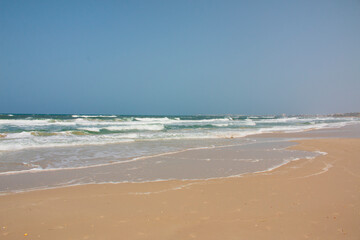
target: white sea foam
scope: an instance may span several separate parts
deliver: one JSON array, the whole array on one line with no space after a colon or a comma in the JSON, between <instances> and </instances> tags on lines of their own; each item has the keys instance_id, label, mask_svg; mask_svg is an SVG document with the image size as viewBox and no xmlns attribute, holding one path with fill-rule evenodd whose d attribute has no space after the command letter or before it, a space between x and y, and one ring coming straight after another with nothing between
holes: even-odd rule
<instances>
[{"instance_id":1,"label":"white sea foam","mask_svg":"<svg viewBox=\"0 0 360 240\"><path fill-rule=\"evenodd\" d=\"M246 119L245 122L246 125L251 126L255 126L256 125L256 121L255 123L252 119Z\"/></svg>"},{"instance_id":2,"label":"white sea foam","mask_svg":"<svg viewBox=\"0 0 360 240\"><path fill-rule=\"evenodd\" d=\"M134 119L137 121L148 122L159 122L168 121L172 121L172 119L170 119L167 117L158 118L154 118L142 117L143 118L138 117Z\"/></svg>"},{"instance_id":3,"label":"white sea foam","mask_svg":"<svg viewBox=\"0 0 360 240\"><path fill-rule=\"evenodd\" d=\"M232 121L232 118L217 118L215 119L210 119L196 120L193 122L227 122Z\"/></svg>"},{"instance_id":4,"label":"white sea foam","mask_svg":"<svg viewBox=\"0 0 360 240\"><path fill-rule=\"evenodd\" d=\"M3 125L21 126L35 126L44 125L50 123L49 120L41 120L23 119L0 119L0 127Z\"/></svg>"},{"instance_id":5,"label":"white sea foam","mask_svg":"<svg viewBox=\"0 0 360 240\"><path fill-rule=\"evenodd\" d=\"M264 128L260 129L260 132L264 133L279 132L291 133L304 131L314 129L334 128L343 127L350 123L342 122L340 123L322 123L307 125L299 125L279 126L275 126L267 128Z\"/></svg>"},{"instance_id":6,"label":"white sea foam","mask_svg":"<svg viewBox=\"0 0 360 240\"><path fill-rule=\"evenodd\" d=\"M69 139L69 138L62 138L55 139L51 136L46 138L46 140L42 141L37 138L36 141L34 137L32 141L28 141L25 139L21 139L20 141L16 141L4 143L0 145L0 151L13 151L26 149L41 148L64 147L78 146L95 145L115 144L118 143L131 142L135 140L131 137L125 135L118 138L113 136L109 138L80 138L76 139L76 138Z\"/></svg>"},{"instance_id":7,"label":"white sea foam","mask_svg":"<svg viewBox=\"0 0 360 240\"><path fill-rule=\"evenodd\" d=\"M72 115L72 117L77 118L115 118L118 116L114 115Z\"/></svg>"},{"instance_id":8,"label":"white sea foam","mask_svg":"<svg viewBox=\"0 0 360 240\"><path fill-rule=\"evenodd\" d=\"M88 119L84 118L77 118L73 120L54 120L50 119L40 120L21 120L13 119L15 120L4 119L0 119L0 128L2 127L11 126L20 127L24 127L55 126L86 126L103 125L122 124L122 122L113 121L93 120Z\"/></svg>"},{"instance_id":9,"label":"white sea foam","mask_svg":"<svg viewBox=\"0 0 360 240\"><path fill-rule=\"evenodd\" d=\"M296 121L300 119L296 117L292 117L290 118L285 118L269 119L262 119L256 120L257 122L266 123L283 123L292 121Z\"/></svg>"},{"instance_id":10,"label":"white sea foam","mask_svg":"<svg viewBox=\"0 0 360 240\"><path fill-rule=\"evenodd\" d=\"M321 155L324 155L322 156L329 154L326 152L318 151L314 151L317 153Z\"/></svg>"},{"instance_id":11,"label":"white sea foam","mask_svg":"<svg viewBox=\"0 0 360 240\"><path fill-rule=\"evenodd\" d=\"M217 127L226 127L230 125L225 123L226 124L221 123L223 124L217 124L213 123L215 124L210 124Z\"/></svg>"},{"instance_id":12,"label":"white sea foam","mask_svg":"<svg viewBox=\"0 0 360 240\"><path fill-rule=\"evenodd\" d=\"M159 131L164 129L164 127L165 126L157 124L159 125L134 125L114 126L106 127L104 128L110 131L116 131L133 130L144 130L155 131Z\"/></svg>"},{"instance_id":13,"label":"white sea foam","mask_svg":"<svg viewBox=\"0 0 360 240\"><path fill-rule=\"evenodd\" d=\"M163 117L165 118L135 118L136 121L140 122L153 123L172 124L176 124L193 125L206 123L223 122L228 122L233 120L230 118L220 118L210 119L206 119L194 120L196 119L190 120L182 120L179 118L175 118L171 119L167 117ZM135 123L137 122L132 122Z\"/></svg>"},{"instance_id":14,"label":"white sea foam","mask_svg":"<svg viewBox=\"0 0 360 240\"><path fill-rule=\"evenodd\" d=\"M20 139L24 138L35 137L30 133L32 132L27 132L23 131L25 132L15 133L7 133L6 135L6 139L16 139L20 138Z\"/></svg>"},{"instance_id":15,"label":"white sea foam","mask_svg":"<svg viewBox=\"0 0 360 240\"><path fill-rule=\"evenodd\" d=\"M91 127L87 127L89 128L79 128L79 130L83 130L93 132L100 132L101 128Z\"/></svg>"}]
</instances>

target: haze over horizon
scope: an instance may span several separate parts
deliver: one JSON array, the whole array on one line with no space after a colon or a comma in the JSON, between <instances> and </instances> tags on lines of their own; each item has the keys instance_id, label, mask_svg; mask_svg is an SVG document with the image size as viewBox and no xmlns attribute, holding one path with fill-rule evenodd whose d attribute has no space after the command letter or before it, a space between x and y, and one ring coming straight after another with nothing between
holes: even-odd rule
<instances>
[{"instance_id":1,"label":"haze over horizon","mask_svg":"<svg viewBox=\"0 0 360 240\"><path fill-rule=\"evenodd\" d=\"M59 2L41 1L11 1L5 0L0 2L0 113L83 114L164 115L219 114L240 114L255 115L278 114L323 114L353 112L360 112L360 1L352 1L193 1L63 1Z\"/></svg>"}]
</instances>

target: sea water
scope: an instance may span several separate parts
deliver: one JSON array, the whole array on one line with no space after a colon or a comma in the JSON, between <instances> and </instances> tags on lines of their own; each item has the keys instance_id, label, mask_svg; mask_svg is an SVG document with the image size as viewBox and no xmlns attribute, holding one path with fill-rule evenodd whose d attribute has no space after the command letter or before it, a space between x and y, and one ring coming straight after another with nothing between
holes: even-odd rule
<instances>
[{"instance_id":1,"label":"sea water","mask_svg":"<svg viewBox=\"0 0 360 240\"><path fill-rule=\"evenodd\" d=\"M360 122L358 118L344 118L324 116L243 116L232 115L200 116L132 116L108 115L35 115L1 114L0 119L0 177L3 177L0 191L41 187L49 187L51 180L40 186L31 185L15 188L10 186L11 182L6 183L5 177L12 175L8 179L20 178L18 174L41 173L59 171L78 171L77 176L84 169L97 169L91 173L87 172L81 173L81 180L76 180L74 176L64 179L54 181L53 185L61 185L60 182L69 183L140 181L163 179L195 179L227 176L267 169L276 166L289 160L301 157L313 157L314 155L297 152L272 151L278 155L271 156L269 149L278 149L279 140L256 140L248 138L248 136L261 133L282 132L299 132L312 129L336 128ZM238 156L231 155L228 160L221 161L208 151L205 151L209 160L193 157L189 157L181 161L180 156L175 159L167 157L163 159L153 158L167 153L193 152L198 149L225 149L235 147L240 151ZM102 167L109 165L117 168L116 173L112 172L107 175L102 173ZM199 169L207 167L207 174L196 171L192 174L184 174L190 171L192 165ZM102 178L89 176L89 174L102 175ZM251 151L249 146L255 146L256 151ZM52 177L47 175L48 180ZM220 168L224 170L215 171Z\"/></svg>"}]
</instances>

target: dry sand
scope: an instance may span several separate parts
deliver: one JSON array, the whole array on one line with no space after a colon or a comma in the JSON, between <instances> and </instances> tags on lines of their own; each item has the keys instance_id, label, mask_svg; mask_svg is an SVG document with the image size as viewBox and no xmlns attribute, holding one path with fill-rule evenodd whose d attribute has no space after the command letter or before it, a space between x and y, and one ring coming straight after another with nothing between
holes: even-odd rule
<instances>
[{"instance_id":1,"label":"dry sand","mask_svg":"<svg viewBox=\"0 0 360 240\"><path fill-rule=\"evenodd\" d=\"M0 239L111 239L152 239L157 240L182 239L278 239L360 239L360 139L319 139L315 140L301 140L299 145L292 147L297 149L328 152L328 155L315 158L294 161L272 171L254 174L248 174L242 177L211 180L154 182L150 183L106 184L80 186L37 191L0 196Z\"/></svg>"}]
</instances>

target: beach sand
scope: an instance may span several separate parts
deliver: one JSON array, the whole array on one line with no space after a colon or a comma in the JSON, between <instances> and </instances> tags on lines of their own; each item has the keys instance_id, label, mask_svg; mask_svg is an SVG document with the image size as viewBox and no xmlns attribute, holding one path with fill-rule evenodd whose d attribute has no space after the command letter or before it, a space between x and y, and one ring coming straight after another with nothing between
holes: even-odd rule
<instances>
[{"instance_id":1,"label":"beach sand","mask_svg":"<svg viewBox=\"0 0 360 240\"><path fill-rule=\"evenodd\" d=\"M327 152L328 154L316 158L294 161L268 172L249 174L238 177L208 180L109 184L87 185L35 191L0 196L0 239L143 239L165 240L172 239L292 239L360 239L360 139L330 138L324 139L298 140L300 144L291 148L305 150Z\"/></svg>"}]
</instances>

